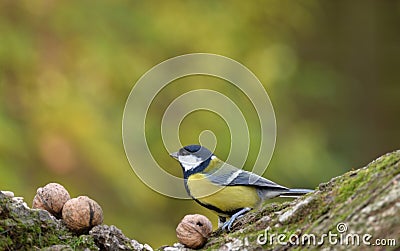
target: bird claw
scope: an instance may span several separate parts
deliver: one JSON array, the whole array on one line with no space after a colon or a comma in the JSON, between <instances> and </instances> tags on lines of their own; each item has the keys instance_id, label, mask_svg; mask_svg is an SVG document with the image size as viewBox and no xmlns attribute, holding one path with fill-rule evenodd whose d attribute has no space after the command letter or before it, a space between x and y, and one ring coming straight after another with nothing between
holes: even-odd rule
<instances>
[{"instance_id":1,"label":"bird claw","mask_svg":"<svg viewBox=\"0 0 400 251\"><path fill-rule=\"evenodd\" d=\"M233 215L232 216L229 220L230 221L226 221L222 226L221 229L224 231L230 232L232 229L233 224L237 218L238 219L239 219L244 216L244 214L250 211L252 209L250 208L243 208L243 209Z\"/></svg>"},{"instance_id":2,"label":"bird claw","mask_svg":"<svg viewBox=\"0 0 400 251\"><path fill-rule=\"evenodd\" d=\"M221 228L224 232L225 231L230 232L231 230L231 226L232 228L233 221L229 220L230 221L225 222Z\"/></svg>"}]
</instances>

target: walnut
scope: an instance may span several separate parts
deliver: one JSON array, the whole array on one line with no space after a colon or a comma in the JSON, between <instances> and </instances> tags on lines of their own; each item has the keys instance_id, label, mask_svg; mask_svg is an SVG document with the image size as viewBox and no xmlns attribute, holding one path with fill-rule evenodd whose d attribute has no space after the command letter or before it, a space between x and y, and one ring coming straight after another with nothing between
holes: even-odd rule
<instances>
[{"instance_id":1,"label":"walnut","mask_svg":"<svg viewBox=\"0 0 400 251\"><path fill-rule=\"evenodd\" d=\"M202 215L198 214L192 215L186 215L178 225L176 229L177 237L180 243L184 244L186 247L195 249L200 248L205 244L209 236L212 231L212 224L208 218Z\"/></svg>"},{"instance_id":2,"label":"walnut","mask_svg":"<svg viewBox=\"0 0 400 251\"><path fill-rule=\"evenodd\" d=\"M70 196L67 190L61 185L57 183L50 183L42 188L38 188L32 204L32 208L37 209L43 209L49 212L58 218L61 218L61 211L66 201L70 200Z\"/></svg>"},{"instance_id":3,"label":"walnut","mask_svg":"<svg viewBox=\"0 0 400 251\"><path fill-rule=\"evenodd\" d=\"M101 208L99 204L95 201L86 196L79 196L79 197L68 200L65 204L62 211L62 219L70 229L78 233L85 233L89 231L94 226L102 224L103 220L103 213Z\"/></svg>"}]
</instances>

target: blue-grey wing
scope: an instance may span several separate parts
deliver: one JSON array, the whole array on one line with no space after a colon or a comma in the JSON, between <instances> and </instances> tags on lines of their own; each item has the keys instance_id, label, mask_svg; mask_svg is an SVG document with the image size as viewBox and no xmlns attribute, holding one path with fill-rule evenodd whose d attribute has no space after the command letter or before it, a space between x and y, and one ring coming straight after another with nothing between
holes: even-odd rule
<instances>
[{"instance_id":1,"label":"blue-grey wing","mask_svg":"<svg viewBox=\"0 0 400 251\"><path fill-rule=\"evenodd\" d=\"M286 190L287 188L283 186L277 184L267 179L253 173L247 171L241 170L231 165L222 162L219 168L213 169L216 171L211 172L207 177L210 181L216 184L223 186L235 186L239 185L246 186L254 186L262 188L273 188Z\"/></svg>"}]
</instances>

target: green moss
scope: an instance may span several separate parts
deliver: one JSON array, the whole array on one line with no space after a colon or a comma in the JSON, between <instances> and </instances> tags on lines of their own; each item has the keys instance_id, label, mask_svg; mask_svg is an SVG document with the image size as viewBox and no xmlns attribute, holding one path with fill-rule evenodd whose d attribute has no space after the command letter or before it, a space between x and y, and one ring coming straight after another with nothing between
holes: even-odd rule
<instances>
[{"instance_id":1,"label":"green moss","mask_svg":"<svg viewBox=\"0 0 400 251\"><path fill-rule=\"evenodd\" d=\"M385 155L370 163L368 166L369 169L374 169L383 170L394 165L398 162L400 161L400 151L395 151L397 152L390 153Z\"/></svg>"},{"instance_id":2,"label":"green moss","mask_svg":"<svg viewBox=\"0 0 400 251\"><path fill-rule=\"evenodd\" d=\"M96 250L95 247L95 243L93 237L89 235L81 235L81 236L70 239L65 243L75 250L83 250L86 248L88 248L92 250Z\"/></svg>"},{"instance_id":3,"label":"green moss","mask_svg":"<svg viewBox=\"0 0 400 251\"><path fill-rule=\"evenodd\" d=\"M30 210L23 207L22 205L18 206L10 199L0 194L0 250L27 250L40 249L54 245L67 245L71 247L75 250L83 250L86 248L90 250L97 250L97 249L91 236L76 236L67 229L63 224L55 222L55 220L50 217L47 212L38 210Z\"/></svg>"},{"instance_id":4,"label":"green moss","mask_svg":"<svg viewBox=\"0 0 400 251\"><path fill-rule=\"evenodd\" d=\"M344 180L340 183L342 184L337 190L336 204L337 203L342 203L346 201L347 199L353 195L355 190L367 182L368 182L368 175L365 174L365 172L360 172L355 176L357 177L353 178L346 177L346 179L341 179Z\"/></svg>"},{"instance_id":5,"label":"green moss","mask_svg":"<svg viewBox=\"0 0 400 251\"><path fill-rule=\"evenodd\" d=\"M385 155L368 165L368 169L362 169L356 173L348 173L343 176L338 182L339 187L336 192L337 194L335 204L342 203L346 202L352 195L354 195L357 189L367 189L373 191L373 189L378 187L389 179L390 179L399 172L399 169L391 168L394 169L382 175L384 170L391 167L396 164L400 161L400 153L396 152L391 154Z\"/></svg>"}]
</instances>

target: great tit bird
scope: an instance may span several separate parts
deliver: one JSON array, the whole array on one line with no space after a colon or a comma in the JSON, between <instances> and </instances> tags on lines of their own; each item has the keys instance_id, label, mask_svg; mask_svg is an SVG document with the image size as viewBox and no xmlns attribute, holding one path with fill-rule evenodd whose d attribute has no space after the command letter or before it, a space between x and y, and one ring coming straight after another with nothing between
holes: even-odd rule
<instances>
[{"instance_id":1,"label":"great tit bird","mask_svg":"<svg viewBox=\"0 0 400 251\"><path fill-rule=\"evenodd\" d=\"M218 159L211 151L204 147L199 145L189 145L182 148L177 152L169 154L174 158L178 160L183 170L184 180L184 184L188 195L201 205L215 212L219 217L219 226L224 230L230 231L233 223L236 219L256 207L265 200L280 196L281 197L297 197L313 191L308 189L289 189L248 171L241 170ZM230 218L228 222L226 218Z\"/></svg>"}]
</instances>

